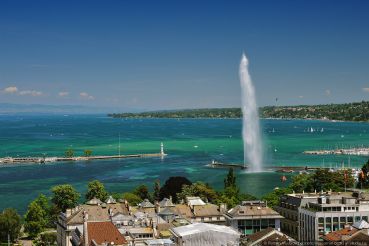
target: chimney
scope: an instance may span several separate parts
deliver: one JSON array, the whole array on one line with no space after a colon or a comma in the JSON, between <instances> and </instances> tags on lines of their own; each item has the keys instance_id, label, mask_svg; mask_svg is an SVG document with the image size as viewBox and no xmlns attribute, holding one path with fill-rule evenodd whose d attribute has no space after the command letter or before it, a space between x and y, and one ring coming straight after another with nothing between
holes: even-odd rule
<instances>
[{"instance_id":1,"label":"chimney","mask_svg":"<svg viewBox=\"0 0 369 246\"><path fill-rule=\"evenodd\" d=\"M156 201L155 204L155 212L158 213L160 212L160 206L159 202Z\"/></svg>"},{"instance_id":2,"label":"chimney","mask_svg":"<svg viewBox=\"0 0 369 246\"><path fill-rule=\"evenodd\" d=\"M84 219L83 229L84 245L85 246L89 246L88 235L88 227L87 229L88 221L88 214L85 210L84 212L83 221Z\"/></svg>"},{"instance_id":3,"label":"chimney","mask_svg":"<svg viewBox=\"0 0 369 246\"><path fill-rule=\"evenodd\" d=\"M72 213L72 210L70 209L66 209L66 210L65 214L68 219L69 215L70 217Z\"/></svg>"}]
</instances>

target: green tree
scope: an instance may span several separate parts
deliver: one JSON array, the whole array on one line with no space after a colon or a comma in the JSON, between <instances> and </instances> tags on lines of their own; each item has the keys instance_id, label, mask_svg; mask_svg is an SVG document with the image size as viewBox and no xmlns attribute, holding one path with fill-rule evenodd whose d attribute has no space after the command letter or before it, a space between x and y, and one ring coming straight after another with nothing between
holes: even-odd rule
<instances>
[{"instance_id":1,"label":"green tree","mask_svg":"<svg viewBox=\"0 0 369 246\"><path fill-rule=\"evenodd\" d=\"M87 149L85 150L84 151L84 156L87 157L91 156L93 152L92 150Z\"/></svg>"},{"instance_id":2,"label":"green tree","mask_svg":"<svg viewBox=\"0 0 369 246\"><path fill-rule=\"evenodd\" d=\"M107 191L106 191L104 186L100 181L96 180L95 180L88 183L88 187L87 192L85 196L87 200L92 200L90 199L96 198L101 199L99 200L104 201L107 199L108 195Z\"/></svg>"},{"instance_id":3,"label":"green tree","mask_svg":"<svg viewBox=\"0 0 369 246\"><path fill-rule=\"evenodd\" d=\"M268 206L271 207L278 205L280 201L280 197L283 195L292 193L292 190L289 188L278 188L267 194L262 197L262 200L266 201Z\"/></svg>"},{"instance_id":4,"label":"green tree","mask_svg":"<svg viewBox=\"0 0 369 246\"><path fill-rule=\"evenodd\" d=\"M28 209L25 215L25 230L29 235L31 238L35 238L40 233L44 230L47 224L47 218L48 216L46 211L41 207L39 203L35 200L29 204Z\"/></svg>"},{"instance_id":5,"label":"green tree","mask_svg":"<svg viewBox=\"0 0 369 246\"><path fill-rule=\"evenodd\" d=\"M20 216L15 209L11 208L5 208L0 215L0 241L7 241L8 239L8 234L9 234L11 242L15 242L18 238L20 234L21 228L21 218Z\"/></svg>"},{"instance_id":6,"label":"green tree","mask_svg":"<svg viewBox=\"0 0 369 246\"><path fill-rule=\"evenodd\" d=\"M361 170L361 174L359 176L358 188L361 188L361 185L364 188L369 188L369 175L368 177L369 171L369 160L362 166Z\"/></svg>"},{"instance_id":7,"label":"green tree","mask_svg":"<svg viewBox=\"0 0 369 246\"><path fill-rule=\"evenodd\" d=\"M65 151L65 156L66 158L70 158L74 157L74 153L75 154L73 149L69 149Z\"/></svg>"},{"instance_id":8,"label":"green tree","mask_svg":"<svg viewBox=\"0 0 369 246\"><path fill-rule=\"evenodd\" d=\"M134 189L133 193L138 196L143 200L145 199L149 199L150 197L148 189L146 185L142 184L143 185L140 185Z\"/></svg>"},{"instance_id":9,"label":"green tree","mask_svg":"<svg viewBox=\"0 0 369 246\"><path fill-rule=\"evenodd\" d=\"M173 202L177 203L178 201L177 197L177 193L180 193L182 190L183 185L191 185L192 183L187 178L179 176L175 176L177 177L170 177L165 183L163 187L161 187L160 192L160 200L164 199L162 198L167 198L172 197L173 201Z\"/></svg>"},{"instance_id":10,"label":"green tree","mask_svg":"<svg viewBox=\"0 0 369 246\"><path fill-rule=\"evenodd\" d=\"M230 168L228 173L225 179L224 180L224 187L225 189L229 187L234 187L238 186L236 184L236 176L235 176L233 168Z\"/></svg>"},{"instance_id":11,"label":"green tree","mask_svg":"<svg viewBox=\"0 0 369 246\"><path fill-rule=\"evenodd\" d=\"M155 201L159 201L160 199L160 180L155 180L154 184L153 199Z\"/></svg>"},{"instance_id":12,"label":"green tree","mask_svg":"<svg viewBox=\"0 0 369 246\"><path fill-rule=\"evenodd\" d=\"M133 205L134 206L138 205L142 200L140 197L135 194L128 192L124 193L123 194L123 199L127 200L129 204Z\"/></svg>"},{"instance_id":13,"label":"green tree","mask_svg":"<svg viewBox=\"0 0 369 246\"><path fill-rule=\"evenodd\" d=\"M197 182L190 185L184 185L182 186L182 190L181 192L177 194L178 199L180 200L184 200L188 196L197 196L201 198L202 200L212 202L218 199L218 195L216 191L207 184L205 184L201 182Z\"/></svg>"},{"instance_id":14,"label":"green tree","mask_svg":"<svg viewBox=\"0 0 369 246\"><path fill-rule=\"evenodd\" d=\"M78 201L80 197L80 195L74 188L74 187L68 184L66 184L62 185L54 186L51 190L53 194L51 201L56 206L57 210L64 212L67 210L65 209L74 208L78 203Z\"/></svg>"},{"instance_id":15,"label":"green tree","mask_svg":"<svg viewBox=\"0 0 369 246\"><path fill-rule=\"evenodd\" d=\"M41 233L37 239L33 242L33 245L38 246L52 246L57 245L57 236L56 232L44 232L46 233Z\"/></svg>"}]
</instances>

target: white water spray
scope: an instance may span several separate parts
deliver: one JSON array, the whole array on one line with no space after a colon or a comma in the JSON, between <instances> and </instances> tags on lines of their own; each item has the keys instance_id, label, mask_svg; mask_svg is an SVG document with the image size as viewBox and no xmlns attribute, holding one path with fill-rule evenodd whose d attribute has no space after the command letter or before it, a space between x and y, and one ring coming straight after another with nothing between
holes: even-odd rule
<instances>
[{"instance_id":1,"label":"white water spray","mask_svg":"<svg viewBox=\"0 0 369 246\"><path fill-rule=\"evenodd\" d=\"M259 122L258 109L255 96L255 91L248 69L248 61L247 57L243 53L240 64L239 72L241 88L243 121L243 127L242 132L244 148L244 165L248 164L248 170L252 172L258 172L262 171L262 160L263 162L262 146L260 134L260 127Z\"/></svg>"}]
</instances>

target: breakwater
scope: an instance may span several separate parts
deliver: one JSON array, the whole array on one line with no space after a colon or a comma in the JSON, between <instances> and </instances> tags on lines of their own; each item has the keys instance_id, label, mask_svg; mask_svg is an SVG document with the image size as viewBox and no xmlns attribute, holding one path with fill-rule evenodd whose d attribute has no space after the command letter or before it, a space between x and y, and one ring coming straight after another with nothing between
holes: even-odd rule
<instances>
[{"instance_id":1,"label":"breakwater","mask_svg":"<svg viewBox=\"0 0 369 246\"><path fill-rule=\"evenodd\" d=\"M87 156L65 157L6 157L0 158L0 164L11 164L32 163L39 163L39 164L55 162L84 161L101 160L114 159L137 158L163 157L167 154L161 153L147 153L145 154L141 154L119 155L97 156Z\"/></svg>"}]
</instances>

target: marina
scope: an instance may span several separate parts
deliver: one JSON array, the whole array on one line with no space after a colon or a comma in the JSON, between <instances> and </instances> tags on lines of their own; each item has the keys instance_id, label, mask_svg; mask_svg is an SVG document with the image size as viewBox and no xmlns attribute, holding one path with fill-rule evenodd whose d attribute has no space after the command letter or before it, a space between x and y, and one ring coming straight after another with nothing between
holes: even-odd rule
<instances>
[{"instance_id":1,"label":"marina","mask_svg":"<svg viewBox=\"0 0 369 246\"><path fill-rule=\"evenodd\" d=\"M302 153L309 155L350 155L365 156L369 156L369 148L346 148L348 149L340 148L342 149L326 150L319 150L305 151Z\"/></svg>"}]
</instances>

